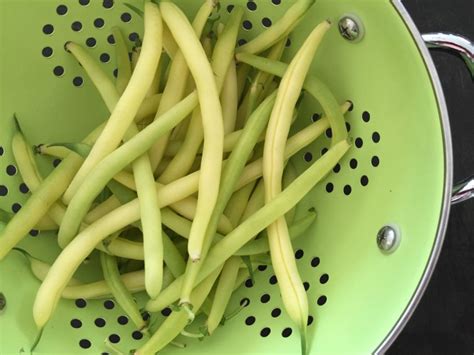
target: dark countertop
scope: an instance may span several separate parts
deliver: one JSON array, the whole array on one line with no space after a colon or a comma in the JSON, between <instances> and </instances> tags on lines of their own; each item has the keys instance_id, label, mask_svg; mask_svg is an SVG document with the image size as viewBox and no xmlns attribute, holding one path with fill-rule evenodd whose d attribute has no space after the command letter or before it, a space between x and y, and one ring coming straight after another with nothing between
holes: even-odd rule
<instances>
[{"instance_id":1,"label":"dark countertop","mask_svg":"<svg viewBox=\"0 0 474 355\"><path fill-rule=\"evenodd\" d=\"M388 354L474 354L474 199L465 203L452 207L450 220L444 246L435 272L426 292L412 318ZM454 153L454 175L455 181L474 174L474 83L469 76L462 60L445 52L435 51L433 57L445 92L451 123ZM455 32L474 40L474 0L402 0L421 32Z\"/></svg>"}]
</instances>

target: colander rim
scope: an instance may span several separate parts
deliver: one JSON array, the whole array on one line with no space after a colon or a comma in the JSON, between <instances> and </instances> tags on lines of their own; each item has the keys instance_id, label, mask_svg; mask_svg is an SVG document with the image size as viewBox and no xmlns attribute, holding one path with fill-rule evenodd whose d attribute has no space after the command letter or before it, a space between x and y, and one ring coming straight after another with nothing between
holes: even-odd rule
<instances>
[{"instance_id":1,"label":"colander rim","mask_svg":"<svg viewBox=\"0 0 474 355\"><path fill-rule=\"evenodd\" d=\"M437 100L438 108L440 115L443 134L445 167L444 178L444 186L442 207L435 240L426 267L420 280L405 309L393 327L384 339L375 350L373 354L384 354L390 347L401 332L413 314L423 295L428 285L437 263L441 251L445 236L450 212L453 181L453 158L452 139L448 112L443 90L438 73L428 49L423 40L422 36L401 0L389 0L404 22L413 38L419 50L429 74Z\"/></svg>"}]
</instances>

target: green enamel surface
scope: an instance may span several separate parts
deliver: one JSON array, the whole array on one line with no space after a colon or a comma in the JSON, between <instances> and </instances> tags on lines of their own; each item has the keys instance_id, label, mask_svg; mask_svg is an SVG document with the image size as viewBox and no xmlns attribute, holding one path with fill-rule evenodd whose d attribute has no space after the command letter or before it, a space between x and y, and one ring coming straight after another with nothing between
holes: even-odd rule
<instances>
[{"instance_id":1,"label":"green enamel surface","mask_svg":"<svg viewBox=\"0 0 474 355\"><path fill-rule=\"evenodd\" d=\"M440 216L445 171L442 131L436 100L426 68L411 36L389 1L354 0L320 0L296 29L287 58L291 56L315 24L327 18L335 22L344 13L356 13L365 24L366 35L362 42L353 45L341 38L335 25L329 32L316 57L313 72L327 83L341 102L349 98L355 103L354 110L347 115L353 139L361 137L364 143L360 149L354 147L342 162L340 172L329 175L298 207L299 214L311 206L317 208L318 220L310 232L295 242L295 250L300 249L305 253L298 261L303 280L311 284L308 292L311 315L315 318L310 328L311 354L367 353L373 351L389 332L406 307L422 275L432 248ZM10 211L13 203L22 203L29 196L19 192L21 177L6 175L7 166L13 163L9 139L12 113L16 112L26 136L31 143L77 141L106 116L106 111L90 81L62 46L71 39L83 44L88 37L95 37L97 44L91 51L96 58L107 52L112 59L103 66L111 76L114 69L113 46L106 41L112 25L119 24L126 33L141 32L142 21L133 13L131 23L121 22L120 15L127 10L118 0L112 9L104 9L101 1L93 1L87 6L81 6L78 1L67 1L68 11L63 17L56 14L57 1L1 0L0 5L1 80L0 103L0 145L5 150L0 159L0 184L8 187L8 196L0 196L0 208ZM251 354L298 353L299 341L296 330L287 339L281 336L283 329L293 326L284 313L276 318L271 316L272 309L281 307L277 285L270 285L271 268L257 273L256 285L251 288L242 287L233 298L229 310L235 310L241 298L248 297L251 304L202 343L179 338L189 346L184 350L169 346L163 353L176 354L228 353ZM112 311L105 308L102 301L89 300L85 308L77 308L73 301L61 301L57 312L49 324L37 349L38 353L99 353L106 350L102 342L111 334L118 334L121 339L117 346L123 353L141 344L132 338L133 325L119 325L117 318L122 312L117 305ZM22 347L26 352L36 335L30 308L38 283L30 273L24 258L19 253L13 253L0 264L0 290L7 298L7 307L0 316L0 353L18 353ZM242 30L241 38L250 38L263 29L261 19L267 17L275 21L292 2L285 0L278 7L269 0L257 0L257 11L247 11L246 16L254 25L251 31ZM377 231L386 224L395 224L401 229L402 239L399 249L389 257L380 253L375 242ZM38 237L27 236L21 246L46 260L52 260L58 251L53 234L41 233ZM330 141L324 137L293 158L300 172L308 166L303 156L309 151L315 160ZM310 124L313 113L320 113L319 104L307 97L302 106L295 130ZM102 277L93 255L77 274L85 282ZM181 0L189 14L195 11L200 2ZM53 76L53 67L62 65L66 71L62 77ZM47 45L55 51L51 58L42 57L41 52ZM52 35L42 34L44 24L52 24L55 29ZM70 29L73 21L82 21L83 27L79 33ZM97 317L105 318L107 325L101 329L93 324ZM99 17L104 19L105 27L96 29L92 21ZM71 83L76 76L84 77L84 84L77 88ZM82 327L76 330L69 325L72 319L82 320ZM79 346L80 339L88 339L92 346L86 350ZM260 337L260 331L267 326L272 330L268 337ZM317 300L322 294L328 298L326 304L318 307ZM372 141L372 132L378 132L381 138L379 144ZM370 162L373 156L379 157L380 165L374 168ZM321 275L328 273L329 280L325 285L319 282ZM250 316L257 318L253 325L247 326L244 321ZM259 298L266 293L270 295L269 303L262 303ZM222 12L225 20L227 5L235 2L223 1ZM351 194L347 197L342 190L346 184L351 186ZM321 259L317 268L310 265L314 256ZM359 182L364 174L370 179L366 187ZM369 123L362 120L364 110L371 114ZM357 169L349 167L350 159L357 159ZM327 183L335 185L332 193L325 192ZM51 167L51 160L42 162L45 171Z\"/></svg>"}]
</instances>

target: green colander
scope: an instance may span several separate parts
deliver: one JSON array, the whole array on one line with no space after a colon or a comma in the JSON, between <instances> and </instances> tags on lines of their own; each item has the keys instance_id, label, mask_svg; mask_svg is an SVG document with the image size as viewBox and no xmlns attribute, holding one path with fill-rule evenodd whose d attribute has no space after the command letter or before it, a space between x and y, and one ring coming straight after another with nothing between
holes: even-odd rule
<instances>
[{"instance_id":1,"label":"green colander","mask_svg":"<svg viewBox=\"0 0 474 355\"><path fill-rule=\"evenodd\" d=\"M313 206L317 209L318 221L306 235L295 242L296 259L310 300L309 330L312 354L333 354L383 352L393 341L413 311L428 281L441 248L451 202L452 168L450 132L445 103L434 67L420 36L402 5L396 0L319 0L289 38L285 61L289 60L312 28L324 19L330 18L336 24L325 39L315 59L312 72L328 83L340 102L350 98L355 105L347 117L347 126L354 140L354 147L327 178L302 201L298 208L301 213ZM0 0L1 87L0 100L0 208L16 212L28 197L28 191L15 167L10 145L13 112L17 116L30 143L79 141L107 116L107 110L81 67L62 47L70 40L83 44L99 59L110 76L115 75L114 46L111 27L116 24L128 35L130 49L141 34L143 21L118 0ZM235 310L243 299L249 299L249 305L203 342L185 339L188 348L166 347L163 354L295 354L299 352L299 338L293 324L285 314L271 267L259 266L255 286L243 285L235 294L229 307ZM62 300L35 352L47 354L100 354L108 351L104 344L106 338L124 353L146 341L112 300ZM20 253L12 252L0 265L0 290L6 297L7 305L0 315L0 354L28 352L37 333L32 316L32 304L39 283L31 273L26 260ZM222 0L221 15L224 20L235 5L245 6L246 12L239 42L248 40L279 19L291 4L292 0ZM19 247L50 263L59 252L54 234L33 230ZM306 169L330 144L330 131L325 137L298 154L293 161L299 171ZM317 102L305 98L295 129L309 125L322 112ZM93 254L76 275L81 281L92 281L102 278L97 256ZM191 16L202 2L195 0L178 0L178 4ZM57 162L45 158L40 162L44 173L49 172ZM142 305L145 297L138 294Z\"/></svg>"}]
</instances>

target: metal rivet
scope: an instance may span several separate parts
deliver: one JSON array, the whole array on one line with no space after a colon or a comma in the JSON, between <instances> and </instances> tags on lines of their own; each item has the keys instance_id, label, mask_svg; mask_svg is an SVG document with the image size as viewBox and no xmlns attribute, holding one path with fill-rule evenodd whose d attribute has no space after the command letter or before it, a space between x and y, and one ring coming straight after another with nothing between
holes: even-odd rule
<instances>
[{"instance_id":1,"label":"metal rivet","mask_svg":"<svg viewBox=\"0 0 474 355\"><path fill-rule=\"evenodd\" d=\"M364 28L361 22L358 18L353 15L344 15L339 21L338 26L340 34L347 40L352 42L356 42L360 41L363 37L364 33Z\"/></svg>"},{"instance_id":2,"label":"metal rivet","mask_svg":"<svg viewBox=\"0 0 474 355\"><path fill-rule=\"evenodd\" d=\"M380 250L384 253L391 253L396 250L400 242L400 234L396 228L392 226L383 226L377 234L377 244Z\"/></svg>"}]
</instances>

